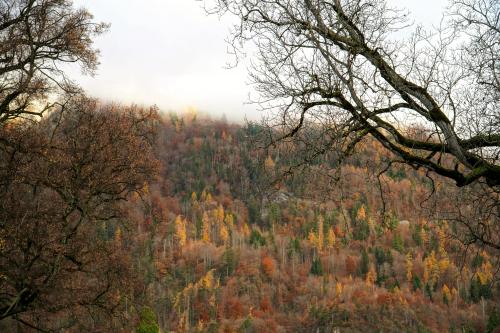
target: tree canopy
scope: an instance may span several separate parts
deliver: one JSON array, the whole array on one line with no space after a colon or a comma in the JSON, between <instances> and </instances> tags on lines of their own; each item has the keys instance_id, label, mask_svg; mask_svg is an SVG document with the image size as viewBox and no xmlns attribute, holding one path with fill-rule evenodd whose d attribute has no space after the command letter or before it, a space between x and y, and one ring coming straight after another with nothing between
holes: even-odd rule
<instances>
[{"instance_id":1,"label":"tree canopy","mask_svg":"<svg viewBox=\"0 0 500 333\"><path fill-rule=\"evenodd\" d=\"M389 6L386 1L359 0L284 0L220 0L211 1L210 11L223 14L228 12L240 18L231 35L234 47L239 48L241 42L251 41L256 46L257 54L250 72L251 78L262 98L261 105L271 111L267 125L280 130L272 138L273 142L288 140L302 141L307 149L306 156L318 155L336 148L349 153L364 136L373 136L397 157L396 161L423 168L455 181L458 186L465 186L481 180L491 187L500 186L500 115L498 111L499 89L498 56L500 49L499 6L495 0L452 0L439 28L428 30L418 27L406 38L396 38L393 33L409 27L407 12ZM316 135L305 133L311 127L316 129Z\"/></svg>"},{"instance_id":2,"label":"tree canopy","mask_svg":"<svg viewBox=\"0 0 500 333\"><path fill-rule=\"evenodd\" d=\"M499 100L500 8L495 0L451 0L439 26L427 29L410 24L407 11L391 7L387 1L359 0L268 0L209 0L207 4L208 12L238 17L229 38L237 57L247 51L244 45L251 45L252 63L249 75L260 97L256 101L266 111L264 147L293 146L293 152L300 160L282 175L290 175L296 170L307 167L327 154L335 153L340 163L352 154L367 137L373 138L392 154L379 177L394 164L403 164L426 173L431 183L431 194L435 192L434 181L436 177L454 182L461 190L449 197L457 206L439 217L460 227L459 238L466 244L477 243L500 250L499 230L500 210L500 123ZM379 178L380 194L386 193Z\"/></svg>"},{"instance_id":3,"label":"tree canopy","mask_svg":"<svg viewBox=\"0 0 500 333\"><path fill-rule=\"evenodd\" d=\"M78 91L77 86L65 75L63 64L68 63L77 63L85 73L93 74L98 64L98 52L93 46L93 38L107 30L107 24L94 22L93 17L86 9L74 9L72 1L66 0L5 0L0 2L0 123L19 117L39 117L56 103L51 101L53 97L62 92L74 93Z\"/></svg>"},{"instance_id":4,"label":"tree canopy","mask_svg":"<svg viewBox=\"0 0 500 333\"><path fill-rule=\"evenodd\" d=\"M134 193L141 193L145 184L154 177L157 164L152 152L153 134L156 111L136 108L119 108L101 104L89 98L77 98L41 122L32 122L0 129L0 137L10 144L0 146L0 269L2 273L0 281L0 320L12 317L24 323L37 316L45 317L50 312L75 318L73 324L88 325L87 314L95 317L93 322L112 322L105 318L113 318L120 307L120 292L129 289L133 279L133 273L125 255L120 252L108 230L114 230L129 223L122 203ZM47 321L34 323L41 329L59 324Z\"/></svg>"}]
</instances>

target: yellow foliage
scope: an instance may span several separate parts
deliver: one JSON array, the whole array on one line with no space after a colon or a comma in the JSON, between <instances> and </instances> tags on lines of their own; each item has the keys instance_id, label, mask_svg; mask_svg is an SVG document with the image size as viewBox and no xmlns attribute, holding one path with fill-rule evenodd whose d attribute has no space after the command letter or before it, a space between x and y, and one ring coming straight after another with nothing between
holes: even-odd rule
<instances>
[{"instance_id":1,"label":"yellow foliage","mask_svg":"<svg viewBox=\"0 0 500 333\"><path fill-rule=\"evenodd\" d=\"M317 242L317 238L314 232L311 230L309 233L308 238L309 242L314 246L316 246Z\"/></svg>"},{"instance_id":2,"label":"yellow foliage","mask_svg":"<svg viewBox=\"0 0 500 333\"><path fill-rule=\"evenodd\" d=\"M327 238L327 239L328 248L333 248L335 246L336 238L335 233L332 227L330 227L328 231Z\"/></svg>"},{"instance_id":3,"label":"yellow foliage","mask_svg":"<svg viewBox=\"0 0 500 333\"><path fill-rule=\"evenodd\" d=\"M366 276L366 284L370 286L374 286L373 285L377 278L377 275L375 270L372 265Z\"/></svg>"},{"instance_id":4,"label":"yellow foliage","mask_svg":"<svg viewBox=\"0 0 500 333\"><path fill-rule=\"evenodd\" d=\"M318 251L322 251L324 242L324 220L322 216L319 217L318 226L318 230L317 245Z\"/></svg>"},{"instance_id":5,"label":"yellow foliage","mask_svg":"<svg viewBox=\"0 0 500 333\"><path fill-rule=\"evenodd\" d=\"M196 192L193 191L191 195L191 200L192 202L196 202L197 200L197 196Z\"/></svg>"},{"instance_id":6,"label":"yellow foliage","mask_svg":"<svg viewBox=\"0 0 500 333\"><path fill-rule=\"evenodd\" d=\"M491 281L493 277L492 265L490 261L486 258L482 265L480 270L477 273L479 279L481 284L485 285Z\"/></svg>"},{"instance_id":7,"label":"yellow foliage","mask_svg":"<svg viewBox=\"0 0 500 333\"><path fill-rule=\"evenodd\" d=\"M450 266L450 262L448 258L446 256L439 261L439 268L440 272L442 272L446 271L449 267Z\"/></svg>"},{"instance_id":8,"label":"yellow foliage","mask_svg":"<svg viewBox=\"0 0 500 333\"><path fill-rule=\"evenodd\" d=\"M216 289L220 287L218 279L217 282L214 277L214 270L212 269L205 274L202 278L195 283L190 283L180 292L178 292L174 299L174 308L177 309L178 314L183 313L182 308L184 308L184 313L187 314L189 310L189 300L194 296L198 294L199 290L204 289L212 292L210 296L209 301L210 305L215 306L216 300L215 295Z\"/></svg>"},{"instance_id":9,"label":"yellow foliage","mask_svg":"<svg viewBox=\"0 0 500 333\"><path fill-rule=\"evenodd\" d=\"M229 238L229 233L227 228L226 225L222 224L220 227L219 232L220 239L226 244Z\"/></svg>"},{"instance_id":10,"label":"yellow foliage","mask_svg":"<svg viewBox=\"0 0 500 333\"><path fill-rule=\"evenodd\" d=\"M179 244L182 248L186 243L187 239L186 224L185 222L179 214L176 218L175 222L176 232L176 236L179 242Z\"/></svg>"},{"instance_id":11,"label":"yellow foliage","mask_svg":"<svg viewBox=\"0 0 500 333\"><path fill-rule=\"evenodd\" d=\"M412 280L413 259L412 256L410 252L408 252L408 254L406 256L406 274L407 280L410 284Z\"/></svg>"},{"instance_id":12,"label":"yellow foliage","mask_svg":"<svg viewBox=\"0 0 500 333\"><path fill-rule=\"evenodd\" d=\"M136 191L135 190L132 194L132 200L136 201L140 199L140 196L138 192Z\"/></svg>"},{"instance_id":13,"label":"yellow foliage","mask_svg":"<svg viewBox=\"0 0 500 333\"><path fill-rule=\"evenodd\" d=\"M214 295L213 293L209 299L209 304L213 307L217 306L216 305L216 300L215 293Z\"/></svg>"},{"instance_id":14,"label":"yellow foliage","mask_svg":"<svg viewBox=\"0 0 500 333\"><path fill-rule=\"evenodd\" d=\"M225 222L231 231L234 227L234 217L231 213L227 213L225 218Z\"/></svg>"},{"instance_id":15,"label":"yellow foliage","mask_svg":"<svg viewBox=\"0 0 500 333\"><path fill-rule=\"evenodd\" d=\"M206 212L203 213L202 222L202 240L207 243L210 242L210 221Z\"/></svg>"},{"instance_id":16,"label":"yellow foliage","mask_svg":"<svg viewBox=\"0 0 500 333\"><path fill-rule=\"evenodd\" d=\"M218 224L222 224L223 223L225 214L224 209L222 205L219 205L216 211L216 220Z\"/></svg>"},{"instance_id":17,"label":"yellow foliage","mask_svg":"<svg viewBox=\"0 0 500 333\"><path fill-rule=\"evenodd\" d=\"M365 220L366 218L366 213L364 205L362 205L359 209L357 213L357 220Z\"/></svg>"},{"instance_id":18,"label":"yellow foliage","mask_svg":"<svg viewBox=\"0 0 500 333\"><path fill-rule=\"evenodd\" d=\"M446 235L444 229L445 228L438 228L437 234L438 238L439 253L441 257L447 257L446 246Z\"/></svg>"},{"instance_id":19,"label":"yellow foliage","mask_svg":"<svg viewBox=\"0 0 500 333\"><path fill-rule=\"evenodd\" d=\"M444 284L442 288L442 294L444 302L447 303L452 299L452 296L450 290L446 284Z\"/></svg>"},{"instance_id":20,"label":"yellow foliage","mask_svg":"<svg viewBox=\"0 0 500 333\"><path fill-rule=\"evenodd\" d=\"M339 296L342 294L343 288L342 284L339 282L337 282L336 285L336 295Z\"/></svg>"},{"instance_id":21,"label":"yellow foliage","mask_svg":"<svg viewBox=\"0 0 500 333\"><path fill-rule=\"evenodd\" d=\"M443 295L445 295L449 297L451 294L450 290L446 284L444 284L442 288Z\"/></svg>"},{"instance_id":22,"label":"yellow foliage","mask_svg":"<svg viewBox=\"0 0 500 333\"><path fill-rule=\"evenodd\" d=\"M242 230L245 237L248 237L250 234L250 230L247 223L244 223L243 228L243 230Z\"/></svg>"},{"instance_id":23,"label":"yellow foliage","mask_svg":"<svg viewBox=\"0 0 500 333\"><path fill-rule=\"evenodd\" d=\"M275 163L271 157L272 156L268 156L265 161L264 163L265 169L269 171L274 169L275 165Z\"/></svg>"},{"instance_id":24,"label":"yellow foliage","mask_svg":"<svg viewBox=\"0 0 500 333\"><path fill-rule=\"evenodd\" d=\"M374 229L374 220L370 217L369 217L367 222L369 226L370 230L370 231Z\"/></svg>"},{"instance_id":25,"label":"yellow foliage","mask_svg":"<svg viewBox=\"0 0 500 333\"><path fill-rule=\"evenodd\" d=\"M210 290L214 288L215 286L215 281L213 273L213 269L209 271L208 271L204 277L200 280L201 282L201 286L205 289Z\"/></svg>"},{"instance_id":26,"label":"yellow foliage","mask_svg":"<svg viewBox=\"0 0 500 333\"><path fill-rule=\"evenodd\" d=\"M438 262L434 251L432 251L430 255L424 260L424 276L423 278L426 284L429 280L432 284L436 283L440 273L440 267Z\"/></svg>"},{"instance_id":27,"label":"yellow foliage","mask_svg":"<svg viewBox=\"0 0 500 333\"><path fill-rule=\"evenodd\" d=\"M148 194L149 192L149 187L147 182L146 181L143 185L143 186L142 190L144 194Z\"/></svg>"}]
</instances>

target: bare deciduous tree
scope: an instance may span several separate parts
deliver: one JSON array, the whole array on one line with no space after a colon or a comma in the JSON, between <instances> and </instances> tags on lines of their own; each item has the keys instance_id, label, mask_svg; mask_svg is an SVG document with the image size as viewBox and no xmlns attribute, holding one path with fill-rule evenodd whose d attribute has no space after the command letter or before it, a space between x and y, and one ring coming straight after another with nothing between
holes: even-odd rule
<instances>
[{"instance_id":1,"label":"bare deciduous tree","mask_svg":"<svg viewBox=\"0 0 500 333\"><path fill-rule=\"evenodd\" d=\"M496 0L452 0L439 26L428 31L419 26L405 36L400 30L412 28L405 11L390 7L386 1L360 0L210 0L206 6L211 13L236 15L239 20L232 31L230 39L238 55L241 46L250 41L256 48L256 55L250 71L251 78L262 99L258 102L270 112L266 123L271 128L270 143L293 141L304 148L304 161L333 150L348 154L367 136L374 138L394 154L394 161L430 171L454 182L460 187L482 184L488 188L488 202L494 202L489 219L497 226L500 210L498 198L500 189L500 122L499 101L500 7ZM490 238L492 247L500 248L500 244Z\"/></svg>"},{"instance_id":2,"label":"bare deciduous tree","mask_svg":"<svg viewBox=\"0 0 500 333\"><path fill-rule=\"evenodd\" d=\"M158 165L153 153L154 130L157 122L156 109L122 108L100 105L94 100L78 97L40 122L24 122L2 127L0 137L10 143L0 147L0 319L13 318L23 323L47 330L56 328L60 325L80 325L79 331L100 331L94 325L113 325L123 301L122 295L130 289L132 265L114 244L108 230L121 224L127 225L123 204L133 192L140 193L145 185L155 175Z\"/></svg>"},{"instance_id":3,"label":"bare deciduous tree","mask_svg":"<svg viewBox=\"0 0 500 333\"><path fill-rule=\"evenodd\" d=\"M91 74L95 70L98 63L98 52L92 46L94 37L106 30L107 25L102 23L93 23L91 14L84 9L74 9L71 0L1 0L0 5L0 123L19 117L40 116L53 105L47 102L47 98L61 90L74 92L77 88L66 76L60 65L64 63L78 63L84 71Z\"/></svg>"},{"instance_id":4,"label":"bare deciduous tree","mask_svg":"<svg viewBox=\"0 0 500 333\"><path fill-rule=\"evenodd\" d=\"M499 7L495 1L455 1L441 28L430 33L419 27L410 38L401 41L393 38L391 33L404 27L407 18L401 11L389 8L385 1L338 0L334 1L311 0L293 1L218 0L216 10L220 12L228 11L240 17L242 23L234 29L233 41L251 40L257 45L258 59L252 69L251 77L267 103L279 112L273 124L282 126L286 134L281 139L295 136L309 123L328 129L334 124L336 131L341 130L346 146L352 145L367 135L371 135L409 164L430 169L442 176L453 179L460 187L482 178L491 186L500 185L500 168L498 164L500 140L498 103L499 95L498 69L499 39ZM423 129L419 135L408 132L414 123Z\"/></svg>"}]
</instances>

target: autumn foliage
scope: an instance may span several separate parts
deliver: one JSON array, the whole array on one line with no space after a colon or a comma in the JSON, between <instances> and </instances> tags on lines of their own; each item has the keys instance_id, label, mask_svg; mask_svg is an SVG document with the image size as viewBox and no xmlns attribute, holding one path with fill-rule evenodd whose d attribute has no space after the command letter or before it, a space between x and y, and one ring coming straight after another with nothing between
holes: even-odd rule
<instances>
[{"instance_id":1,"label":"autumn foliage","mask_svg":"<svg viewBox=\"0 0 500 333\"><path fill-rule=\"evenodd\" d=\"M121 314L124 297L133 290L134 276L131 265L131 258L119 245L128 234L123 233L119 226L126 221L128 213L122 203L144 192L145 185L154 178L158 165L152 150L156 111L136 108L119 108L82 97L65 106L40 123L20 123L1 128L0 137L3 143L0 147L0 170L2 181L0 185L0 238L2 245L0 252L0 314L0 319L14 316L22 321L31 322L37 327L55 329L66 319L75 318L72 325L84 330L89 326L89 314L100 308L92 324L103 328L115 325L114 317ZM44 317L43 322L35 319Z\"/></svg>"},{"instance_id":2,"label":"autumn foliage","mask_svg":"<svg viewBox=\"0 0 500 333\"><path fill-rule=\"evenodd\" d=\"M426 193L426 175L410 169L393 167L384 175L386 215L381 215L382 204L375 180L371 176L385 158L372 141L363 142L358 157L349 159L338 189L323 191L324 179L319 171L312 178L306 173L282 180L278 188L265 186L293 159L274 150L264 154L247 141L258 128L237 126L196 116L158 116L154 110L116 107L86 100L84 106L52 117L29 130L37 135L26 136L24 126L4 128L3 137L10 140L23 138L19 146L4 146L4 156L14 152L17 174L9 174L5 158L2 167L6 181L2 188L2 218L23 223L10 223L1 235L0 252L3 278L0 282L7 295L0 304L6 304L24 290L14 283L30 275L23 286L39 291L16 315L31 325L53 329L75 314L79 320L70 326L73 331L107 331L160 329L164 331L191 332L336 332L379 331L438 332L455 331L484 332L498 302L498 289L495 270L499 259L492 252L478 251L464 258L462 245L449 236L453 231L450 225L436 219L421 209L420 204ZM441 210L447 207L447 195L437 192L442 201ZM8 319L0 323L0 329L14 327ZM63 227L74 225L81 219L75 234ZM327 169L329 161L324 159L316 168ZM51 275L47 267L58 267L57 274ZM26 259L34 262L32 269L25 265ZM449 192L451 187L444 183L440 187ZM20 332L29 332L30 328L24 325ZM32 171L44 170L43 177ZM50 274L50 283L41 283ZM65 236L68 242L57 242Z\"/></svg>"}]
</instances>

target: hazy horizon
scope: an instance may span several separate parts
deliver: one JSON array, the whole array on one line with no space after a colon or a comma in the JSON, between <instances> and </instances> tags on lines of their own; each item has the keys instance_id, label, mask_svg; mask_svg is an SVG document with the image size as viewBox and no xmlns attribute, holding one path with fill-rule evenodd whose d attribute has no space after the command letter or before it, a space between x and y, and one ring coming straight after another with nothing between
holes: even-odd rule
<instances>
[{"instance_id":1,"label":"hazy horizon","mask_svg":"<svg viewBox=\"0 0 500 333\"><path fill-rule=\"evenodd\" d=\"M229 70L226 66L232 59L227 50L226 38L228 33L229 23L227 18L221 20L216 16L207 16L201 7L204 2L193 0L149 0L146 6L143 1L135 0L120 1L116 0L75 0L75 6L87 8L94 16L96 20L112 24L109 31L96 39L95 46L101 51L100 64L95 77L82 76L76 68L71 68L72 77L91 95L103 100L127 104L157 105L161 110L167 113L171 111L181 112L191 107L214 118L226 117L229 121L258 120L262 115L255 105L248 104L249 96L257 96L247 82L247 69L244 62L237 67ZM433 1L429 0L420 1L410 0L399 1L391 0L392 4L410 9L414 21L428 26L439 22L446 0Z\"/></svg>"}]
</instances>

